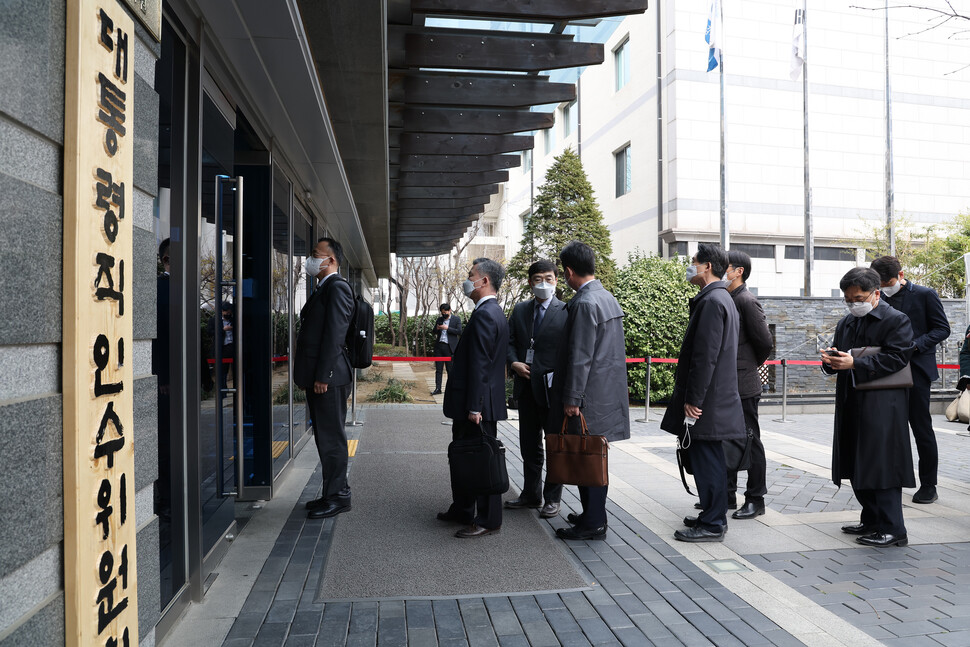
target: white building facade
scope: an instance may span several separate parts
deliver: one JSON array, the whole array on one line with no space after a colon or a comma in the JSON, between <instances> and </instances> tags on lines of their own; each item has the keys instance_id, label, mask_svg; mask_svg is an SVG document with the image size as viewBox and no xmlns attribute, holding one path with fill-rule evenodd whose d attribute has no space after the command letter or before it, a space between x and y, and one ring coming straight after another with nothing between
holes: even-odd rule
<instances>
[{"instance_id":1,"label":"white building facade","mask_svg":"<svg viewBox=\"0 0 970 647\"><path fill-rule=\"evenodd\" d=\"M704 40L709 4L663 0L641 15L613 20L604 31L606 62L579 73L577 101L557 107L556 128L536 134L536 147L512 175L500 202L494 232L508 243L507 258L515 252L534 195L555 155L570 146L579 152L613 239L614 256L621 265L634 250L667 256L693 254L698 242L720 241L720 77L717 69L707 73L708 50ZM802 81L789 78L795 5L783 2L727 0L723 3L726 202L730 247L750 253L754 267L750 285L763 295L796 296L804 294L805 240L803 105ZM837 294L839 277L867 257L863 233L887 221L886 21L881 2L876 10L859 9L835 0L814 0L808 8L808 105L810 176L814 238L812 296ZM891 88L894 216L918 229L947 222L970 206L970 60L970 42L951 37L960 26L944 25L927 31L933 12L902 8L889 10L889 83Z\"/></svg>"}]
</instances>

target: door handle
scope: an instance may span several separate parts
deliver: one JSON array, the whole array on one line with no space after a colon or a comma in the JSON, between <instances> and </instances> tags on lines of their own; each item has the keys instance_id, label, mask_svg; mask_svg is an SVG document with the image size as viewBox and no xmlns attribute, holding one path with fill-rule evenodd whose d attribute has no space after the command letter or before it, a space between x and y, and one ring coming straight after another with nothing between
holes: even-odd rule
<instances>
[{"instance_id":1,"label":"door handle","mask_svg":"<svg viewBox=\"0 0 970 647\"><path fill-rule=\"evenodd\" d=\"M239 458L236 465L236 498L241 493L244 483L244 420L243 389L245 382L244 378L243 353L244 336L243 325L243 218L244 178L239 175L236 180L234 262L234 277L236 298L234 304L234 362L235 366L234 377L236 384L235 408L237 452Z\"/></svg>"}]
</instances>

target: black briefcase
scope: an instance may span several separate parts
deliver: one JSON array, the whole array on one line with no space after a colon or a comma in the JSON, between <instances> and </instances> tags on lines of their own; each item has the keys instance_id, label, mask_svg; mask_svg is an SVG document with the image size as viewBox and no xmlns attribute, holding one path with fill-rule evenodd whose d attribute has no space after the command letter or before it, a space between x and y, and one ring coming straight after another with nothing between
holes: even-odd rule
<instances>
[{"instance_id":1,"label":"black briefcase","mask_svg":"<svg viewBox=\"0 0 970 647\"><path fill-rule=\"evenodd\" d=\"M453 440L448 447L448 457L452 484L457 490L482 495L503 494L509 490L509 483L504 446L499 439L483 434Z\"/></svg>"}]
</instances>

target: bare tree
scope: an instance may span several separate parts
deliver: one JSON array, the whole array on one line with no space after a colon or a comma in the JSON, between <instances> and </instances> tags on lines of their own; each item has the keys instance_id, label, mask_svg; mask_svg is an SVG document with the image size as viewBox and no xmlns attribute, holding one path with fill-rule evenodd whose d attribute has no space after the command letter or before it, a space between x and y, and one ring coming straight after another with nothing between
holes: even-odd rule
<instances>
[{"instance_id":1,"label":"bare tree","mask_svg":"<svg viewBox=\"0 0 970 647\"><path fill-rule=\"evenodd\" d=\"M950 0L937 0L935 5L906 4L896 3L877 7L854 5L850 5L851 8L869 11L878 11L908 9L920 12L926 17L926 27L904 35L903 38L920 35L930 31L950 28L950 33L945 37L949 40L964 40L970 32L970 14L958 11ZM950 75L970 67L970 62L945 74Z\"/></svg>"}]
</instances>

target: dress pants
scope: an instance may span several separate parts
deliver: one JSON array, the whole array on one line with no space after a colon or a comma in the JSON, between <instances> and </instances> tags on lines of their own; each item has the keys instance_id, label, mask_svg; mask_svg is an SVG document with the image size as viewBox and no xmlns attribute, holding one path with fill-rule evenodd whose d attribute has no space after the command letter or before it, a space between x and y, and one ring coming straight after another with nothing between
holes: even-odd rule
<instances>
[{"instance_id":1,"label":"dress pants","mask_svg":"<svg viewBox=\"0 0 970 647\"><path fill-rule=\"evenodd\" d=\"M930 380L918 370L913 370L913 378L914 384L909 393L909 422L914 437L918 455L918 469L920 486L937 486L938 450L930 412Z\"/></svg>"},{"instance_id":2,"label":"dress pants","mask_svg":"<svg viewBox=\"0 0 970 647\"><path fill-rule=\"evenodd\" d=\"M447 361L435 361L435 390L441 390L442 382L442 376L443 370L447 370L450 377L451 360ZM449 344L436 340L434 348L434 357L452 357L452 352Z\"/></svg>"},{"instance_id":3,"label":"dress pants","mask_svg":"<svg viewBox=\"0 0 970 647\"><path fill-rule=\"evenodd\" d=\"M464 491L457 490L452 483L453 502L449 509L449 514L460 520L475 524L483 528L494 529L502 525L502 494L486 495L478 495ZM494 438L497 437L497 421L482 421L480 428L466 418L453 420L452 428L453 440L478 435L484 433Z\"/></svg>"},{"instance_id":4,"label":"dress pants","mask_svg":"<svg viewBox=\"0 0 970 647\"><path fill-rule=\"evenodd\" d=\"M578 486L578 492L582 508L581 520L576 528L589 529L602 527L607 525L606 505L608 494L608 486Z\"/></svg>"},{"instance_id":5,"label":"dress pants","mask_svg":"<svg viewBox=\"0 0 970 647\"><path fill-rule=\"evenodd\" d=\"M856 489L853 484L853 490L857 499L863 507L860 520L863 525L875 528L877 532L891 534L897 536L903 536L907 534L904 523L902 504L901 488L875 489Z\"/></svg>"},{"instance_id":6,"label":"dress pants","mask_svg":"<svg viewBox=\"0 0 970 647\"><path fill-rule=\"evenodd\" d=\"M345 425L348 398L351 385L337 386L330 385L326 393L318 394L313 392L312 388L307 391L307 401L310 411L316 444L322 467L323 481L322 498L329 502L334 500L347 501L351 495L347 477L348 459L348 446Z\"/></svg>"},{"instance_id":7,"label":"dress pants","mask_svg":"<svg viewBox=\"0 0 970 647\"><path fill-rule=\"evenodd\" d=\"M709 531L719 533L726 529L727 525L726 511L727 507L727 492L726 465L721 441L699 439L693 436L688 449L693 470L693 474L702 509L697 518L697 526Z\"/></svg>"},{"instance_id":8,"label":"dress pants","mask_svg":"<svg viewBox=\"0 0 970 647\"><path fill-rule=\"evenodd\" d=\"M520 450L523 460L524 482L520 498L533 502L557 503L561 501L562 485L545 481L544 486L542 480L542 469L544 461L544 435L550 408L537 403L531 388L526 388L518 400L519 408L519 434Z\"/></svg>"},{"instance_id":9,"label":"dress pants","mask_svg":"<svg viewBox=\"0 0 970 647\"><path fill-rule=\"evenodd\" d=\"M763 505L765 496L767 492L766 481L766 459L765 450L760 437L760 428L758 416L759 396L741 399L742 408L746 428L752 430L753 436L750 458L750 463L747 473L745 496L745 502ZM729 498L736 494L738 472L728 472L728 488Z\"/></svg>"}]
</instances>

